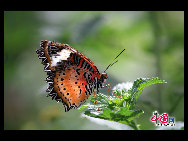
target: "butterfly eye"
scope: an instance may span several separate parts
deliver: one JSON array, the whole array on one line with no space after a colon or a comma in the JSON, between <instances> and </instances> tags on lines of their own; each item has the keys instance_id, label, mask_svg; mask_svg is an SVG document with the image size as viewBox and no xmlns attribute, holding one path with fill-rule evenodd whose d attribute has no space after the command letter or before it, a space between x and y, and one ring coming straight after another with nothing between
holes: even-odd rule
<instances>
[{"instance_id":1,"label":"butterfly eye","mask_svg":"<svg viewBox=\"0 0 188 141\"><path fill-rule=\"evenodd\" d=\"M101 77L104 77L102 78L107 79L107 73L102 73Z\"/></svg>"},{"instance_id":2,"label":"butterfly eye","mask_svg":"<svg viewBox=\"0 0 188 141\"><path fill-rule=\"evenodd\" d=\"M100 80L103 82L107 79L107 73L102 73L101 76Z\"/></svg>"}]
</instances>

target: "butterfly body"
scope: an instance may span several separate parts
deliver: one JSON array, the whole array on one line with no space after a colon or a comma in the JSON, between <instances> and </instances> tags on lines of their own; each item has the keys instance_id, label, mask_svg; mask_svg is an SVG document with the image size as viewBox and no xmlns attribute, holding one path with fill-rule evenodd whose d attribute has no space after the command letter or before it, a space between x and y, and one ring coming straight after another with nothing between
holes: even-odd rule
<instances>
[{"instance_id":1,"label":"butterfly body","mask_svg":"<svg viewBox=\"0 0 188 141\"><path fill-rule=\"evenodd\" d=\"M50 96L57 101L63 103L65 107L65 111L68 111L73 108L77 108L82 104L83 104L88 97L96 90L98 92L100 87L101 88L102 88L104 83L107 78L107 74L105 73L100 74L100 73L97 68L91 60L77 50L67 44L63 44L51 41L46 40L42 40L40 48L36 52L38 55L39 59L42 59L42 63L44 66L44 71L47 72L47 76L46 81L49 85L49 86L46 91L50 93L46 96Z\"/></svg>"}]
</instances>

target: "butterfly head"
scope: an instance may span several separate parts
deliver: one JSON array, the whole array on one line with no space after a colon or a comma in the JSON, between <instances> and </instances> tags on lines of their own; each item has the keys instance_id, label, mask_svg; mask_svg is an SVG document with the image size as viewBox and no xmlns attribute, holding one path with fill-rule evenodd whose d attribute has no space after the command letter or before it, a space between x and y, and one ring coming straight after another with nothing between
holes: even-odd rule
<instances>
[{"instance_id":1,"label":"butterfly head","mask_svg":"<svg viewBox=\"0 0 188 141\"><path fill-rule=\"evenodd\" d=\"M103 72L101 75L100 80L103 82L105 82L107 78L107 73Z\"/></svg>"}]
</instances>

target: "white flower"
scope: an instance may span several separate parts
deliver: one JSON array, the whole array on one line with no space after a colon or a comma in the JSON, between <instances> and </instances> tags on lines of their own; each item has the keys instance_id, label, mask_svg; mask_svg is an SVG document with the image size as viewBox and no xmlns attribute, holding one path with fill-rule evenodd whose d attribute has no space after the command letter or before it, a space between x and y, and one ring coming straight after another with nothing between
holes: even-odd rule
<instances>
[{"instance_id":1,"label":"white flower","mask_svg":"<svg viewBox=\"0 0 188 141\"><path fill-rule=\"evenodd\" d=\"M128 92L128 90L132 88L133 84L132 82L125 82L127 83L124 82L122 83L120 83L113 87L113 90L118 90L120 91L125 90L123 91Z\"/></svg>"}]
</instances>

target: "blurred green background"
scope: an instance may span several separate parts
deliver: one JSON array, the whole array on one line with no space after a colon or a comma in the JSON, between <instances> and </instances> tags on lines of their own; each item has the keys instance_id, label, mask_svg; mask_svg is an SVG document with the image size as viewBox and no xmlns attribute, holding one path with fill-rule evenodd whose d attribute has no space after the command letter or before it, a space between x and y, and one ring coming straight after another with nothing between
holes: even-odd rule
<instances>
[{"instance_id":1,"label":"blurred green background","mask_svg":"<svg viewBox=\"0 0 188 141\"><path fill-rule=\"evenodd\" d=\"M124 48L127 50L119 58L117 63L107 71L109 79L106 83L110 83L112 87L119 83L133 81L140 77L158 77L167 81L167 84L160 84L151 86L145 89L139 99L136 108L146 111L137 121L141 129L155 129L155 125L149 120L155 110L159 111L161 114L165 112L177 121L184 121L184 12L167 11L163 12L125 11L80 11L26 11L5 11L4 14L4 130L15 129L65 129L69 130L74 129L82 130L93 129L113 129L106 126L97 124L87 119L81 117L81 112L75 109L65 113L64 108L61 103L57 104L56 101L52 101L49 97L47 99L45 90L47 87L45 80L46 74L43 70L43 66L37 56L36 49L40 48L40 40L54 40L61 43L67 43L75 48L84 54L92 60L101 72L105 69L118 53ZM108 89L103 89L100 91L106 93Z\"/></svg>"}]
</instances>

